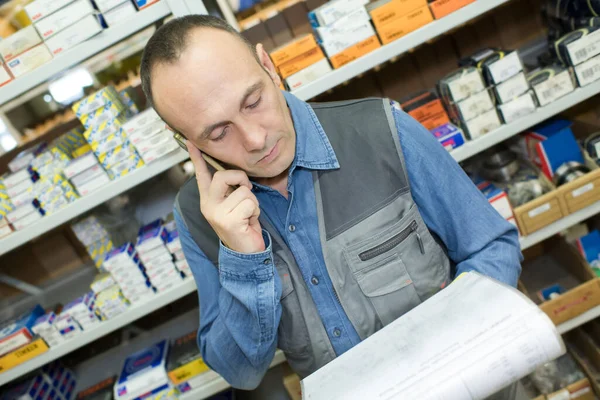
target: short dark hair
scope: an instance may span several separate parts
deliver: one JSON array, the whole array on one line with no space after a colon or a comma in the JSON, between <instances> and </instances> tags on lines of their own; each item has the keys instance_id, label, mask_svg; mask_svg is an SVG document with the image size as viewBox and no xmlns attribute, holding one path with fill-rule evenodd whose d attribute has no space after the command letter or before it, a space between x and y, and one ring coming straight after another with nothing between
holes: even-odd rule
<instances>
[{"instance_id":1,"label":"short dark hair","mask_svg":"<svg viewBox=\"0 0 600 400\"><path fill-rule=\"evenodd\" d=\"M190 32L198 28L208 28L215 29L227 32L243 42L255 57L256 61L260 63L254 47L249 41L234 28L221 18L208 15L187 15L187 16L176 18L161 26L152 36L146 45L144 49L141 61L140 71L142 88L145 95L150 106L154 105L151 83L151 78L152 68L159 63L171 64L176 62L186 48Z\"/></svg>"}]
</instances>

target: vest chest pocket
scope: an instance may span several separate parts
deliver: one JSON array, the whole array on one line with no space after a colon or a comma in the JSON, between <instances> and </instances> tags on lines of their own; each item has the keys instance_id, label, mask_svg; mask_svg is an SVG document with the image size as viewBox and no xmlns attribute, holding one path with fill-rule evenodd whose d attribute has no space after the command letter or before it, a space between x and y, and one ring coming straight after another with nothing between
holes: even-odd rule
<instances>
[{"instance_id":1,"label":"vest chest pocket","mask_svg":"<svg viewBox=\"0 0 600 400\"><path fill-rule=\"evenodd\" d=\"M388 324L421 303L411 278L401 257L401 249L407 246L417 246L420 252L424 251L420 236L418 234L416 221L412 221L409 225L399 231L395 229L380 235L376 235L345 250L344 254L349 267L363 294L368 297L384 326Z\"/></svg>"}]
</instances>

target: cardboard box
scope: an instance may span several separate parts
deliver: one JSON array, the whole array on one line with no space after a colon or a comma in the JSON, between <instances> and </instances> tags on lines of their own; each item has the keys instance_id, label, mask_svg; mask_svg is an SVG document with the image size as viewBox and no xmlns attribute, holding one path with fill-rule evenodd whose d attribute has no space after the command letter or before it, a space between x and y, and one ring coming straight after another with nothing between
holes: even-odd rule
<instances>
[{"instance_id":1,"label":"cardboard box","mask_svg":"<svg viewBox=\"0 0 600 400\"><path fill-rule=\"evenodd\" d=\"M313 27L326 26L331 24L346 15L367 4L369 0L336 0L328 2L309 13L308 17Z\"/></svg>"},{"instance_id":2,"label":"cardboard box","mask_svg":"<svg viewBox=\"0 0 600 400\"><path fill-rule=\"evenodd\" d=\"M105 172L88 181L81 185L77 185L77 190L82 197L102 187L111 181L110 177L109 177Z\"/></svg>"},{"instance_id":3,"label":"cardboard box","mask_svg":"<svg viewBox=\"0 0 600 400\"><path fill-rule=\"evenodd\" d=\"M86 114L88 114L104 106L108 103L116 102L120 102L119 96L116 90L113 86L107 86L80 100L73 104L72 109L77 117L78 118ZM89 132L84 132L83 136L87 139L89 139ZM76 5L80 2L72 4Z\"/></svg>"},{"instance_id":4,"label":"cardboard box","mask_svg":"<svg viewBox=\"0 0 600 400\"><path fill-rule=\"evenodd\" d=\"M514 212L520 231L522 235L528 235L566 216L567 212L563 208L559 199L557 191L552 191L539 197L534 200L523 205L515 208Z\"/></svg>"},{"instance_id":5,"label":"cardboard box","mask_svg":"<svg viewBox=\"0 0 600 400\"><path fill-rule=\"evenodd\" d=\"M43 42L36 30L33 26L28 26L5 38L0 41L0 54L4 61L8 61L16 57L22 53Z\"/></svg>"},{"instance_id":6,"label":"cardboard box","mask_svg":"<svg viewBox=\"0 0 600 400\"><path fill-rule=\"evenodd\" d=\"M46 344L43 339L40 338L27 345L24 346L0 358L0 373L4 372L27 361L44 353L50 349Z\"/></svg>"},{"instance_id":7,"label":"cardboard box","mask_svg":"<svg viewBox=\"0 0 600 400\"><path fill-rule=\"evenodd\" d=\"M468 136L471 140L475 139L500 127L501 123L498 115L495 109L493 109L488 111L469 121L463 123L463 126Z\"/></svg>"},{"instance_id":8,"label":"cardboard box","mask_svg":"<svg viewBox=\"0 0 600 400\"><path fill-rule=\"evenodd\" d=\"M567 214L571 214L600 200L600 169L594 168L591 172L571 182L564 184L557 190L559 199L563 208Z\"/></svg>"},{"instance_id":9,"label":"cardboard box","mask_svg":"<svg viewBox=\"0 0 600 400\"><path fill-rule=\"evenodd\" d=\"M122 21L127 19L137 13L137 8L129 1L127 1L109 11L103 13L104 20L109 27L115 26Z\"/></svg>"},{"instance_id":10,"label":"cardboard box","mask_svg":"<svg viewBox=\"0 0 600 400\"><path fill-rule=\"evenodd\" d=\"M449 118L440 100L434 93L427 91L401 102L402 109L424 126L424 127L430 131L434 129L450 122Z\"/></svg>"},{"instance_id":11,"label":"cardboard box","mask_svg":"<svg viewBox=\"0 0 600 400\"><path fill-rule=\"evenodd\" d=\"M122 126L123 129L127 135L129 135L136 131L149 125L153 124L157 122L162 122L159 116L154 109L150 108L141 112L137 115L132 118L127 120ZM164 122L163 127L164 129Z\"/></svg>"},{"instance_id":12,"label":"cardboard box","mask_svg":"<svg viewBox=\"0 0 600 400\"><path fill-rule=\"evenodd\" d=\"M433 21L433 18L427 5L407 14L398 17L377 29L377 31L381 39L382 44L387 44Z\"/></svg>"},{"instance_id":13,"label":"cardboard box","mask_svg":"<svg viewBox=\"0 0 600 400\"><path fill-rule=\"evenodd\" d=\"M543 69L538 71L534 71L528 74L527 78L536 96L539 106L542 107L574 91L576 86L574 82L570 70L565 67L556 67Z\"/></svg>"},{"instance_id":14,"label":"cardboard box","mask_svg":"<svg viewBox=\"0 0 600 400\"><path fill-rule=\"evenodd\" d=\"M101 140L106 137L113 134L118 133L127 121L127 119L124 112L123 112L117 116L117 118L112 119L108 118L103 122L98 125L93 126L85 131L83 135L85 139L89 142L93 142L95 140Z\"/></svg>"},{"instance_id":15,"label":"cardboard box","mask_svg":"<svg viewBox=\"0 0 600 400\"><path fill-rule=\"evenodd\" d=\"M508 102L515 99L530 89L529 84L524 73L521 72L513 77L505 81L494 87L495 96L500 104Z\"/></svg>"},{"instance_id":16,"label":"cardboard box","mask_svg":"<svg viewBox=\"0 0 600 400\"><path fill-rule=\"evenodd\" d=\"M455 104L456 109L458 112L458 116L463 122L469 121L486 112L494 108L492 97L488 91L486 90L475 94Z\"/></svg>"},{"instance_id":17,"label":"cardboard box","mask_svg":"<svg viewBox=\"0 0 600 400\"><path fill-rule=\"evenodd\" d=\"M146 8L156 3L161 0L133 0L134 3L138 9L139 10L145 9Z\"/></svg>"},{"instance_id":18,"label":"cardboard box","mask_svg":"<svg viewBox=\"0 0 600 400\"><path fill-rule=\"evenodd\" d=\"M45 41L52 54L56 55L74 47L79 44L101 32L103 29L95 15L88 15L69 27L63 30Z\"/></svg>"},{"instance_id":19,"label":"cardboard box","mask_svg":"<svg viewBox=\"0 0 600 400\"><path fill-rule=\"evenodd\" d=\"M142 156L145 163L151 163L157 159L162 157L175 150L180 149L179 145L173 140L171 140L163 147L157 148L149 151Z\"/></svg>"},{"instance_id":20,"label":"cardboard box","mask_svg":"<svg viewBox=\"0 0 600 400\"><path fill-rule=\"evenodd\" d=\"M528 115L529 115L535 111L537 107L532 92L527 92L521 96L507 103L501 104L497 107L504 123L508 124Z\"/></svg>"},{"instance_id":21,"label":"cardboard box","mask_svg":"<svg viewBox=\"0 0 600 400\"><path fill-rule=\"evenodd\" d=\"M583 87L599 79L600 79L600 55L586 61L581 64L574 67L575 76L576 76L579 86Z\"/></svg>"},{"instance_id":22,"label":"cardboard box","mask_svg":"<svg viewBox=\"0 0 600 400\"><path fill-rule=\"evenodd\" d=\"M453 72L441 79L439 83L439 92L446 103L454 102L458 102L486 89L480 72L476 68L470 67L466 67Z\"/></svg>"},{"instance_id":23,"label":"cardboard box","mask_svg":"<svg viewBox=\"0 0 600 400\"><path fill-rule=\"evenodd\" d=\"M131 172L144 166L143 160L137 155L130 157L123 161L114 165L110 170L113 175L117 177L121 177L126 175Z\"/></svg>"},{"instance_id":24,"label":"cardboard box","mask_svg":"<svg viewBox=\"0 0 600 400\"><path fill-rule=\"evenodd\" d=\"M450 123L448 123L430 130L435 137L436 137L442 146L448 151L450 151L456 148L461 146L465 143L465 139L462 130L455 126Z\"/></svg>"},{"instance_id":25,"label":"cardboard box","mask_svg":"<svg viewBox=\"0 0 600 400\"><path fill-rule=\"evenodd\" d=\"M11 60L6 63L12 75L17 78L39 67L52 59L52 54L44 43L30 49Z\"/></svg>"},{"instance_id":26,"label":"cardboard box","mask_svg":"<svg viewBox=\"0 0 600 400\"><path fill-rule=\"evenodd\" d=\"M112 9L113 9L118 6L125 2L130 2L130 0L94 0L95 3L98 9L103 13Z\"/></svg>"},{"instance_id":27,"label":"cardboard box","mask_svg":"<svg viewBox=\"0 0 600 400\"><path fill-rule=\"evenodd\" d=\"M94 127L98 127L104 124L108 124L112 121L121 118L126 107L120 102L109 102L102 107L90 113L82 115L79 119L87 130ZM116 132L116 127L107 127L110 129L114 129ZM97 133L95 137L101 136L102 135ZM121 122L113 123L113 126L118 124Z\"/></svg>"},{"instance_id":28,"label":"cardboard box","mask_svg":"<svg viewBox=\"0 0 600 400\"><path fill-rule=\"evenodd\" d=\"M415 10L425 8L423 7L428 7L427 0L381 0L368 4L366 7L370 14L374 25L378 31L386 25L393 23L397 25L395 21L404 16L415 11Z\"/></svg>"},{"instance_id":29,"label":"cardboard box","mask_svg":"<svg viewBox=\"0 0 600 400\"><path fill-rule=\"evenodd\" d=\"M90 153L85 155L78 158L72 160L63 170L65 177L69 179L98 164L98 160L94 154Z\"/></svg>"},{"instance_id":30,"label":"cardboard box","mask_svg":"<svg viewBox=\"0 0 600 400\"><path fill-rule=\"evenodd\" d=\"M330 59L332 66L336 69L341 67L352 61L361 57L366 54L367 54L376 49L382 47L376 35L369 38L355 45L350 47L343 51L335 55Z\"/></svg>"},{"instance_id":31,"label":"cardboard box","mask_svg":"<svg viewBox=\"0 0 600 400\"><path fill-rule=\"evenodd\" d=\"M37 0L25 5L24 9L30 18L32 22L36 22L60 9L64 7L75 0Z\"/></svg>"},{"instance_id":32,"label":"cardboard box","mask_svg":"<svg viewBox=\"0 0 600 400\"><path fill-rule=\"evenodd\" d=\"M278 69L281 76L284 79L321 60L325 58L325 56L320 48L317 47L295 58L280 65Z\"/></svg>"},{"instance_id":33,"label":"cardboard box","mask_svg":"<svg viewBox=\"0 0 600 400\"><path fill-rule=\"evenodd\" d=\"M311 33L298 38L289 43L270 52L270 56L275 67L278 67L285 63L305 54L318 47L315 38Z\"/></svg>"},{"instance_id":34,"label":"cardboard box","mask_svg":"<svg viewBox=\"0 0 600 400\"><path fill-rule=\"evenodd\" d=\"M100 140L93 140L90 144L92 151L96 154L102 154L118 146L122 146L126 142L127 138L121 131L119 131Z\"/></svg>"},{"instance_id":35,"label":"cardboard box","mask_svg":"<svg viewBox=\"0 0 600 400\"><path fill-rule=\"evenodd\" d=\"M439 19L451 13L456 11L465 6L474 2L476 0L437 0L430 3L430 7L433 14L436 19Z\"/></svg>"},{"instance_id":36,"label":"cardboard box","mask_svg":"<svg viewBox=\"0 0 600 400\"><path fill-rule=\"evenodd\" d=\"M286 84L290 90L294 90L299 88L306 84L316 80L327 74L333 70L327 59L324 59L292 75L285 79Z\"/></svg>"},{"instance_id":37,"label":"cardboard box","mask_svg":"<svg viewBox=\"0 0 600 400\"><path fill-rule=\"evenodd\" d=\"M173 140L172 136L166 131L164 131L148 139L143 140L138 142L136 146L137 151L142 155L155 148L160 147L164 145L168 142Z\"/></svg>"},{"instance_id":38,"label":"cardboard box","mask_svg":"<svg viewBox=\"0 0 600 400\"><path fill-rule=\"evenodd\" d=\"M582 30L573 32L564 36L555 43L559 58L563 62L575 66L600 54L600 30L596 30L582 35L583 31ZM568 39L574 35L581 36L575 40Z\"/></svg>"},{"instance_id":39,"label":"cardboard box","mask_svg":"<svg viewBox=\"0 0 600 400\"><path fill-rule=\"evenodd\" d=\"M95 10L89 0L78 0L73 3L59 10L53 14L37 22L35 26L41 37L45 39L49 38L88 15L92 14Z\"/></svg>"},{"instance_id":40,"label":"cardboard box","mask_svg":"<svg viewBox=\"0 0 600 400\"><path fill-rule=\"evenodd\" d=\"M3 183L6 189L9 189L21 183L26 180L30 180L31 176L29 172L25 169L21 169L20 171L14 172L3 177Z\"/></svg>"},{"instance_id":41,"label":"cardboard box","mask_svg":"<svg viewBox=\"0 0 600 400\"><path fill-rule=\"evenodd\" d=\"M333 29L328 27L324 28L320 28L319 35L321 38L321 44L327 56L332 57L348 48L369 38L375 35L375 31L370 22L368 20L357 25L340 29Z\"/></svg>"}]
</instances>

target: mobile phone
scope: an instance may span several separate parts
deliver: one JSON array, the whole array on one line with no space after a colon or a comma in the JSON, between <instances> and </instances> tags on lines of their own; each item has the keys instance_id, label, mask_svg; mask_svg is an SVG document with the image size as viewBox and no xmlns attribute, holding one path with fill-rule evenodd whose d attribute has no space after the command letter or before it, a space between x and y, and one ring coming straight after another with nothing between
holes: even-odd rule
<instances>
[{"instance_id":1,"label":"mobile phone","mask_svg":"<svg viewBox=\"0 0 600 400\"><path fill-rule=\"evenodd\" d=\"M225 170L225 168L217 161L213 158L203 152L200 152L204 160L216 170L219 171ZM187 139L184 136L177 132L173 132L173 137L175 140L183 150L188 151L186 144Z\"/></svg>"}]
</instances>

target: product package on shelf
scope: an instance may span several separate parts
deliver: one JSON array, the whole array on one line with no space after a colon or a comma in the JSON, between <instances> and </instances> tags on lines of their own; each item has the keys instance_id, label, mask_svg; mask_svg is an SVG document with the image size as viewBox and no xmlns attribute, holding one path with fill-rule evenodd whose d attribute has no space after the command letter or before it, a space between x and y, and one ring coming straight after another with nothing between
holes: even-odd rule
<instances>
[{"instance_id":1,"label":"product package on shelf","mask_svg":"<svg viewBox=\"0 0 600 400\"><path fill-rule=\"evenodd\" d=\"M102 14L106 23L109 27L116 25L129 18L137 13L137 9L131 1L126 1L111 10L103 12Z\"/></svg>"},{"instance_id":2,"label":"product package on shelf","mask_svg":"<svg viewBox=\"0 0 600 400\"><path fill-rule=\"evenodd\" d=\"M82 333L82 329L76 319L71 316L67 314L60 314L54 323L55 327L61 335L65 340L69 340L80 335Z\"/></svg>"},{"instance_id":3,"label":"product package on shelf","mask_svg":"<svg viewBox=\"0 0 600 400\"><path fill-rule=\"evenodd\" d=\"M104 269L110 272L113 281L120 287L123 294L131 303L134 303L146 300L155 293L149 281L144 268L140 261L135 249L131 243L127 243L122 246L111 251L106 257L103 264Z\"/></svg>"},{"instance_id":4,"label":"product package on shelf","mask_svg":"<svg viewBox=\"0 0 600 400\"><path fill-rule=\"evenodd\" d=\"M102 320L108 320L126 312L130 304L127 298L126 299L118 285L115 285L103 290L96 295L96 312Z\"/></svg>"},{"instance_id":5,"label":"product package on shelf","mask_svg":"<svg viewBox=\"0 0 600 400\"><path fill-rule=\"evenodd\" d=\"M26 51L42 43L42 40L35 28L30 25L3 39L0 43L0 54L3 60L7 62L15 58Z\"/></svg>"},{"instance_id":6,"label":"product package on shelf","mask_svg":"<svg viewBox=\"0 0 600 400\"><path fill-rule=\"evenodd\" d=\"M325 56L316 41L312 33L298 38L297 38L286 44L275 49L270 53L275 67L283 80L299 72L308 67L325 59Z\"/></svg>"},{"instance_id":7,"label":"product package on shelf","mask_svg":"<svg viewBox=\"0 0 600 400\"><path fill-rule=\"evenodd\" d=\"M101 266L107 254L113 249L113 245L112 241L108 235L99 239L91 244L86 246L86 250L90 257L97 267Z\"/></svg>"},{"instance_id":8,"label":"product package on shelf","mask_svg":"<svg viewBox=\"0 0 600 400\"><path fill-rule=\"evenodd\" d=\"M131 400L139 398L146 398L154 394L171 388L166 370L166 362L168 350L168 344L165 339L148 348L144 349L129 356L125 360L120 374L114 387L114 396L116 400Z\"/></svg>"},{"instance_id":9,"label":"product package on shelf","mask_svg":"<svg viewBox=\"0 0 600 400\"><path fill-rule=\"evenodd\" d=\"M37 305L34 308L20 315L13 319L6 321L0 325L0 356L7 354L32 341L33 335L31 329L38 318L44 314L44 310L41 306Z\"/></svg>"},{"instance_id":10,"label":"product package on shelf","mask_svg":"<svg viewBox=\"0 0 600 400\"><path fill-rule=\"evenodd\" d=\"M560 65L555 65L532 71L526 76L535 94L539 106L542 107L553 102L566 95L574 91L576 86L571 72L567 67Z\"/></svg>"},{"instance_id":11,"label":"product package on shelf","mask_svg":"<svg viewBox=\"0 0 600 400\"><path fill-rule=\"evenodd\" d=\"M83 42L100 33L103 29L98 19L95 15L91 14L80 19L74 24L64 29L46 40L46 44L53 55L56 55L70 49Z\"/></svg>"},{"instance_id":12,"label":"product package on shelf","mask_svg":"<svg viewBox=\"0 0 600 400\"><path fill-rule=\"evenodd\" d=\"M64 342L64 339L54 324L55 320L59 317L53 312L49 312L36 320L32 329L35 334L40 336L50 347L54 347L59 345Z\"/></svg>"},{"instance_id":13,"label":"product package on shelf","mask_svg":"<svg viewBox=\"0 0 600 400\"><path fill-rule=\"evenodd\" d=\"M34 338L31 342L3 356L0 356L0 373L4 372L28 361L48 351L49 348L45 341L41 338Z\"/></svg>"},{"instance_id":14,"label":"product package on shelf","mask_svg":"<svg viewBox=\"0 0 600 400\"><path fill-rule=\"evenodd\" d=\"M474 2L476 0L432 0L429 5L431 9L433 15L437 20L459 10L463 7Z\"/></svg>"},{"instance_id":15,"label":"product package on shelf","mask_svg":"<svg viewBox=\"0 0 600 400\"><path fill-rule=\"evenodd\" d=\"M460 66L468 66L475 67L480 69L488 86L499 85L523 71L523 66L517 51L507 51L487 48L480 51L459 61Z\"/></svg>"},{"instance_id":16,"label":"product package on shelf","mask_svg":"<svg viewBox=\"0 0 600 400\"><path fill-rule=\"evenodd\" d=\"M110 236L107 230L97 217L92 215L72 224L71 229L79 241L85 246L90 246L92 244Z\"/></svg>"},{"instance_id":17,"label":"product package on shelf","mask_svg":"<svg viewBox=\"0 0 600 400\"><path fill-rule=\"evenodd\" d=\"M84 331L93 328L100 322L95 313L95 292L90 292L80 297L65 305L60 315L62 316L66 315L72 317Z\"/></svg>"},{"instance_id":18,"label":"product package on shelf","mask_svg":"<svg viewBox=\"0 0 600 400\"><path fill-rule=\"evenodd\" d=\"M497 107L502 120L506 125L528 115L534 113L537 107L533 94L533 92L526 92L526 93L506 103L500 104Z\"/></svg>"},{"instance_id":19,"label":"product package on shelf","mask_svg":"<svg viewBox=\"0 0 600 400\"><path fill-rule=\"evenodd\" d=\"M387 44L402 37L411 32L433 21L433 17L429 8L427 0L380 0L368 4L366 6L372 18L373 23L381 40L382 44Z\"/></svg>"},{"instance_id":20,"label":"product package on shelf","mask_svg":"<svg viewBox=\"0 0 600 400\"><path fill-rule=\"evenodd\" d=\"M89 0L77 0L70 4L50 15L34 23L34 25L42 39L47 39L62 31L66 28L74 24L84 17L94 13L94 8Z\"/></svg>"},{"instance_id":21,"label":"product package on shelf","mask_svg":"<svg viewBox=\"0 0 600 400\"><path fill-rule=\"evenodd\" d=\"M217 373L213 371L203 362L197 343L197 332L193 331L172 341L170 347L166 367L170 381L178 389L180 393L185 393L201 387L211 381L220 377Z\"/></svg>"},{"instance_id":22,"label":"product package on shelf","mask_svg":"<svg viewBox=\"0 0 600 400\"><path fill-rule=\"evenodd\" d=\"M15 79L37 68L51 60L53 56L46 44L42 43L20 54L9 61L6 64L10 72Z\"/></svg>"},{"instance_id":23,"label":"product package on shelf","mask_svg":"<svg viewBox=\"0 0 600 400\"><path fill-rule=\"evenodd\" d=\"M73 2L75 0L34 0L23 7L33 23L36 22L48 16L62 8Z\"/></svg>"},{"instance_id":24,"label":"product package on shelf","mask_svg":"<svg viewBox=\"0 0 600 400\"><path fill-rule=\"evenodd\" d=\"M19 399L60 400L70 400L74 398L74 392L76 384L76 378L72 371L66 368L59 362L56 361L45 366L41 369L33 371L10 385L0 394L0 399L5 400Z\"/></svg>"}]
</instances>

